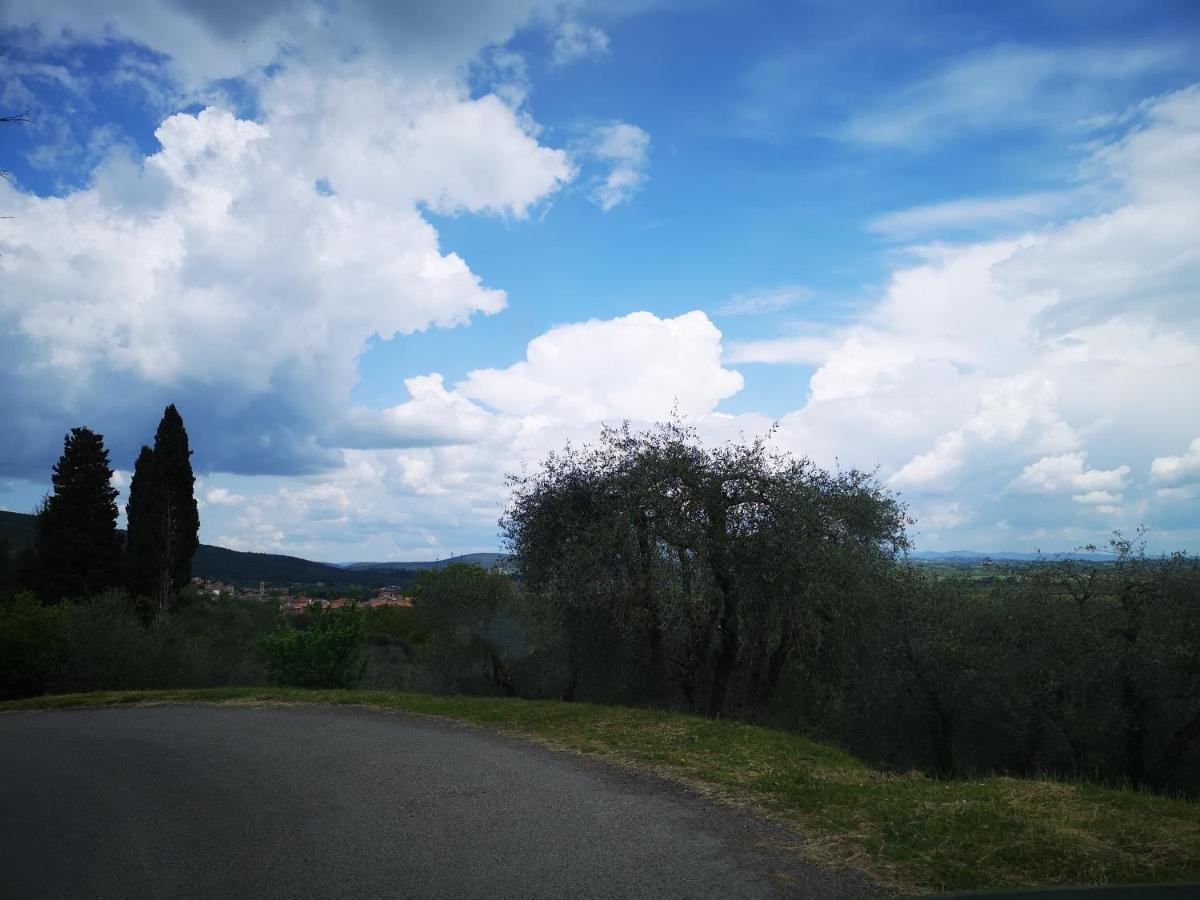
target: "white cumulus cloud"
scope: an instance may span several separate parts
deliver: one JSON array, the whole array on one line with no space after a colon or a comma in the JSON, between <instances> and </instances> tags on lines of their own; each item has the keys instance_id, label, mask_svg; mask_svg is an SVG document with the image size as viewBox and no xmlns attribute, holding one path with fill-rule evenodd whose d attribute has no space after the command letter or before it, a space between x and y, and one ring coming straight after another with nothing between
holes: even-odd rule
<instances>
[{"instance_id":1,"label":"white cumulus cloud","mask_svg":"<svg viewBox=\"0 0 1200 900\"><path fill-rule=\"evenodd\" d=\"M1013 488L1038 493L1052 493L1078 491L1085 497L1094 492L1108 492L1124 488L1128 482L1131 467L1124 465L1108 470L1091 469L1086 466L1086 452L1075 452L1044 457L1025 467L1013 483Z\"/></svg>"},{"instance_id":2,"label":"white cumulus cloud","mask_svg":"<svg viewBox=\"0 0 1200 900\"><path fill-rule=\"evenodd\" d=\"M484 285L459 255L445 251L423 210L523 218L576 176L566 151L545 145L519 94L468 88L461 67L492 40L502 40L537 10L535 4L490 4L466 27L442 6L424 16L376 2L355 4L327 21L322 6L303 2L255 5L243 13L196 4L77 8L79 16L65 18L61 8L17 2L9 7L14 23L31 26L21 39L61 48L80 42L132 41L169 56L166 70L146 74L177 80L172 102L215 96L208 79L241 76L256 100L254 119L203 100L200 111L165 115L155 133L159 148L142 159L116 144L79 188L46 198L0 183L0 236L0 351L10 362L0 374L0 389L26 409L0 439L0 458L10 475L35 472L61 435L61 422L81 415L107 424L118 460L135 452L138 440L129 426L143 408L176 402L194 427L207 466L240 472L301 472L341 465L341 437L351 446L388 439L402 445L469 436L479 427L417 420L437 407L426 394L372 418L348 405L359 356L369 340L458 325L505 308L505 293ZM444 51L436 59L386 48L389 33L402 45L425 42Z\"/></svg>"},{"instance_id":3,"label":"white cumulus cloud","mask_svg":"<svg viewBox=\"0 0 1200 900\"><path fill-rule=\"evenodd\" d=\"M701 311L663 320L645 311L610 320L595 320L557 327L529 342L525 360L504 369L474 370L457 389L464 395L506 413L521 415L544 415L568 421L595 421L628 418L647 422L666 417L676 406L683 415L697 417L710 413L721 400L739 391L744 383L741 374L721 367L721 333Z\"/></svg>"},{"instance_id":4,"label":"white cumulus cloud","mask_svg":"<svg viewBox=\"0 0 1200 900\"><path fill-rule=\"evenodd\" d=\"M1167 455L1153 459L1150 470L1152 480L1165 485L1174 485L1194 480L1200 480L1200 437L1192 440L1182 455Z\"/></svg>"}]
</instances>

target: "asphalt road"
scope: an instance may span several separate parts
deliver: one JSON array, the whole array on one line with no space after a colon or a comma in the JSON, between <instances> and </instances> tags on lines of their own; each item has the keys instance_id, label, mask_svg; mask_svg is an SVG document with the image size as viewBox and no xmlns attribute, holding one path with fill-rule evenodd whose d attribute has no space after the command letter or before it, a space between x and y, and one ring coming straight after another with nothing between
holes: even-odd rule
<instances>
[{"instance_id":1,"label":"asphalt road","mask_svg":"<svg viewBox=\"0 0 1200 900\"><path fill-rule=\"evenodd\" d=\"M0 896L5 898L336 897L847 897L865 893L861 883L808 867L777 847L782 832L748 814L730 810L665 782L469 727L396 713L317 707L260 708L172 705L0 714Z\"/></svg>"}]
</instances>

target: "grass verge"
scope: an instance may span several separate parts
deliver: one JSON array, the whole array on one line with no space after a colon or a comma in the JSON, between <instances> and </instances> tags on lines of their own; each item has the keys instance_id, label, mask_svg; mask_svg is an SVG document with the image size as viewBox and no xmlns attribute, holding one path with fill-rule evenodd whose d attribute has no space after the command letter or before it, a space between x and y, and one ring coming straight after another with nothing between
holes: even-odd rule
<instances>
[{"instance_id":1,"label":"grass verge","mask_svg":"<svg viewBox=\"0 0 1200 900\"><path fill-rule=\"evenodd\" d=\"M794 827L797 852L827 868L857 870L885 890L930 891L1200 881L1200 803L1092 784L999 777L940 780L917 774L882 773L832 746L771 729L662 711L561 702L380 692L249 688L113 692L47 696L0 703L0 712L162 702L316 702L363 705L451 718L497 729L553 746L648 770L701 789L725 800L759 808Z\"/></svg>"}]
</instances>

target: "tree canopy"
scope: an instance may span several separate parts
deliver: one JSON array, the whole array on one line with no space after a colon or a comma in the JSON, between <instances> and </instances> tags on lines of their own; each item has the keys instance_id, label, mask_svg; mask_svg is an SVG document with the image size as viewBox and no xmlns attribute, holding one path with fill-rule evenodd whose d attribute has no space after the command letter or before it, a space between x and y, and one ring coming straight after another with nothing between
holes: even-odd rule
<instances>
[{"instance_id":1,"label":"tree canopy","mask_svg":"<svg viewBox=\"0 0 1200 900\"><path fill-rule=\"evenodd\" d=\"M647 663L639 692L657 700L679 693L699 709L716 716L727 708L730 688L737 683L741 701L762 700L774 690L783 664L798 640L821 629L832 604L852 601L855 587L907 546L905 508L867 473L856 470L828 473L809 460L771 451L765 439L706 448L692 428L672 421L644 431L606 428L598 445L567 449L549 456L537 471L509 479L514 495L500 523L518 571L530 589L551 596L565 621L581 634L607 630ZM583 678L584 655L575 653L568 680Z\"/></svg>"},{"instance_id":2,"label":"tree canopy","mask_svg":"<svg viewBox=\"0 0 1200 900\"><path fill-rule=\"evenodd\" d=\"M102 436L85 427L75 427L65 436L63 454L53 468L53 490L44 501L38 520L37 546L38 568L38 592L45 600L56 601L66 597L88 596L121 583L123 564L120 539L116 529L118 492L111 483L113 473Z\"/></svg>"},{"instance_id":3,"label":"tree canopy","mask_svg":"<svg viewBox=\"0 0 1200 900\"><path fill-rule=\"evenodd\" d=\"M199 516L194 494L194 477L190 461L191 452L182 418L173 404L165 410L156 432L153 448L143 446L136 462L126 511L129 523L128 546L130 561L130 587L134 592L150 596L160 613L167 612L171 600L190 578L191 562L198 545Z\"/></svg>"}]
</instances>

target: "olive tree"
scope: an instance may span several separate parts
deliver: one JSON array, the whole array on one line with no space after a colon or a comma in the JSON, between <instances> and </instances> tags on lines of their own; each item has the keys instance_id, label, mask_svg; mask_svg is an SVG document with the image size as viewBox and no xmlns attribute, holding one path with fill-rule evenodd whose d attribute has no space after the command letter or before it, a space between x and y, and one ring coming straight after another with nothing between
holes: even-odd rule
<instances>
[{"instance_id":1,"label":"olive tree","mask_svg":"<svg viewBox=\"0 0 1200 900\"><path fill-rule=\"evenodd\" d=\"M597 445L567 448L548 457L537 470L509 478L513 496L500 523L517 571L529 591L543 595L562 612L574 683L586 678L589 656L636 667L645 700L682 699L713 717L732 710L731 695L750 708L767 704L792 653L817 637L839 602L907 547L905 508L867 473L856 470L826 472L810 460L771 450L766 439L707 447L692 428L674 420L639 432L627 425L603 430Z\"/></svg>"}]
</instances>

